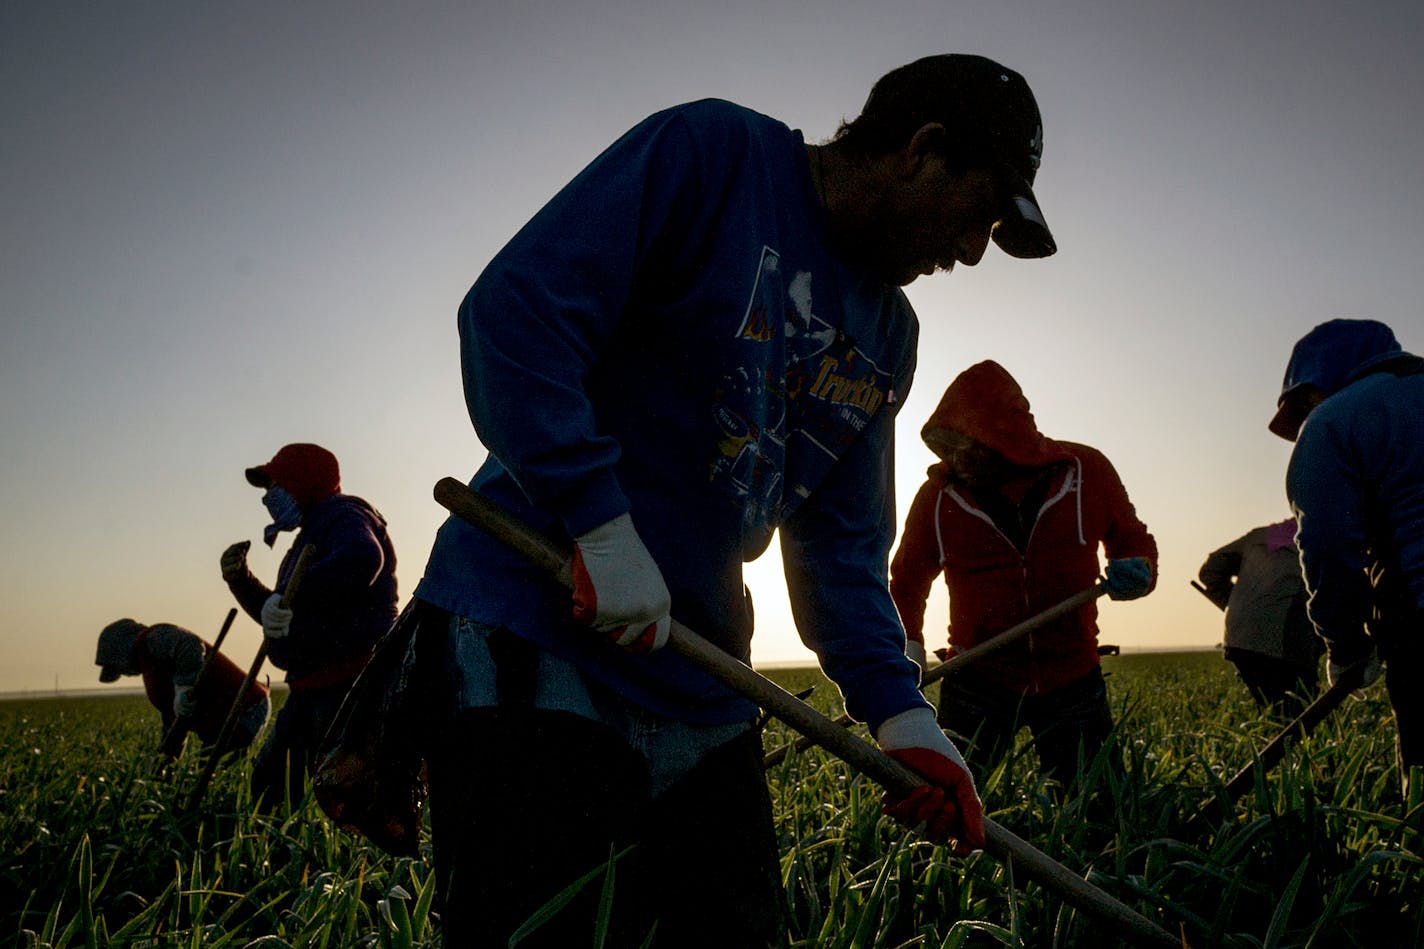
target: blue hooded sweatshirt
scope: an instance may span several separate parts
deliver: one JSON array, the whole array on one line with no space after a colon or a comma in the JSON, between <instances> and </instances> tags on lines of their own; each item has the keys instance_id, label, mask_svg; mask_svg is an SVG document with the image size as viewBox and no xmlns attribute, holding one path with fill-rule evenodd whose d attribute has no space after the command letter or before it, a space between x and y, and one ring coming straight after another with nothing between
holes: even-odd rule
<instances>
[{"instance_id":1,"label":"blue hooded sweatshirt","mask_svg":"<svg viewBox=\"0 0 1424 949\"><path fill-rule=\"evenodd\" d=\"M1312 386L1326 398L1310 412L1300 430L1287 472L1287 494L1299 526L1297 541L1310 600L1309 614L1318 631L1330 643L1332 659L1345 665L1370 649L1365 626L1376 603L1391 608L1424 609L1424 360L1402 350L1388 326L1372 320L1333 320L1316 327L1296 344L1285 377L1282 396L1293 387ZM1382 566L1389 580L1386 589L1373 589L1366 570Z\"/></svg>"},{"instance_id":2,"label":"blue hooded sweatshirt","mask_svg":"<svg viewBox=\"0 0 1424 949\"><path fill-rule=\"evenodd\" d=\"M471 487L553 537L571 538L627 512L662 572L676 618L739 660L749 661L753 618L741 565L761 555L778 531L797 629L843 692L851 715L874 724L924 702L888 587L888 552L895 532L892 423L912 378L918 323L902 291L850 269L829 244L802 136L779 122L727 102L704 100L654 114L621 138L550 201L488 265L459 308L463 374L467 408L489 456ZM479 530L451 517L440 529L417 598L534 641L646 708L687 722L723 723L750 719L756 708L669 649L638 656L616 648L572 619L571 596Z\"/></svg>"}]
</instances>

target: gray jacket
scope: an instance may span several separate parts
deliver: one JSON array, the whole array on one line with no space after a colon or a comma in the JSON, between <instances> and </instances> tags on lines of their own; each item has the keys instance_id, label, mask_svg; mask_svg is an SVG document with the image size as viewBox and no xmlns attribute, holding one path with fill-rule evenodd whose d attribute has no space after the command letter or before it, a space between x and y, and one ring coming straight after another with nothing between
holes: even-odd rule
<instances>
[{"instance_id":1,"label":"gray jacket","mask_svg":"<svg viewBox=\"0 0 1424 949\"><path fill-rule=\"evenodd\" d=\"M1305 609L1305 590L1297 548L1293 543L1275 547L1267 541L1272 528L1264 526L1256 528L1212 553L1201 566L1198 577L1208 597L1225 611L1225 648L1245 650L1305 665L1314 664L1323 650L1323 643L1308 620Z\"/></svg>"}]
</instances>

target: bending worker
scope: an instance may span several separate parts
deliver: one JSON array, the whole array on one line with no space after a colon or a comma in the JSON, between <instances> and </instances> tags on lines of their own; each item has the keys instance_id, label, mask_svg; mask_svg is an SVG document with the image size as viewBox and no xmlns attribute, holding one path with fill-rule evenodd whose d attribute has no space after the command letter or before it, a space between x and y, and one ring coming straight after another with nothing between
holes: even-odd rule
<instances>
[{"instance_id":1,"label":"bending worker","mask_svg":"<svg viewBox=\"0 0 1424 949\"><path fill-rule=\"evenodd\" d=\"M1287 496L1300 528L1297 537L1307 591L1309 617L1327 645L1327 675L1332 686L1344 669L1362 663L1364 686L1378 679L1382 668L1397 728L1397 761L1407 782L1410 767L1424 766L1424 590L1424 359L1403 350L1389 326L1374 320L1338 319L1320 324L1294 344L1270 430L1295 444L1287 472Z\"/></svg>"},{"instance_id":2,"label":"bending worker","mask_svg":"<svg viewBox=\"0 0 1424 949\"><path fill-rule=\"evenodd\" d=\"M565 886L636 842L618 866L613 922L619 945L641 946L655 922L658 947L763 946L785 941L779 861L754 705L666 648L670 612L734 658L749 660L754 617L741 570L779 535L797 627L857 718L869 723L881 747L927 778L933 790L888 799L889 813L966 847L983 844L978 799L960 758L920 694L884 576L893 534L893 423L915 367L916 318L901 288L922 275L978 263L992 239L1016 257L1044 257L1055 249L1031 189L1043 140L1037 106L1022 76L980 56L925 58L881 77L860 114L826 144L811 145L785 124L732 103L708 99L668 109L641 122L584 169L513 238L480 275L459 310L466 405L490 457L472 479L473 490L574 547L574 598L478 529L451 518L441 529L416 597L441 613L434 623L449 636L447 720L430 764L436 862L447 945L505 945L512 930ZM572 906L534 934L540 945L564 946L586 937L595 906Z\"/></svg>"},{"instance_id":3,"label":"bending worker","mask_svg":"<svg viewBox=\"0 0 1424 949\"><path fill-rule=\"evenodd\" d=\"M99 681L109 684L123 676L140 675L149 701L160 712L163 734L160 750L175 758L181 751L188 732L196 734L208 747L215 744L246 677L246 672L221 653L213 654L205 671L204 662L213 647L195 633L174 624L161 623L148 626L126 617L107 625L99 635L95 662L101 667ZM266 722L270 712L269 689L255 681L249 687L223 753L249 747Z\"/></svg>"},{"instance_id":4,"label":"bending worker","mask_svg":"<svg viewBox=\"0 0 1424 949\"><path fill-rule=\"evenodd\" d=\"M1256 528L1210 554L1197 573L1203 594L1225 612L1224 658L1231 663L1259 707L1280 711L1293 717L1314 699L1318 690L1320 658L1325 646L1306 615L1306 596L1295 539L1296 521L1290 519Z\"/></svg>"}]
</instances>

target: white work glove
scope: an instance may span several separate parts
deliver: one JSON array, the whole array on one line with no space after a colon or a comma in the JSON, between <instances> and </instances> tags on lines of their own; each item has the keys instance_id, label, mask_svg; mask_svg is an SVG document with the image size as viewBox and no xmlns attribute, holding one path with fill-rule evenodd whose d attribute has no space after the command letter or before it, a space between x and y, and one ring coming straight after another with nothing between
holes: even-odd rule
<instances>
[{"instance_id":1,"label":"white work glove","mask_svg":"<svg viewBox=\"0 0 1424 949\"><path fill-rule=\"evenodd\" d=\"M1377 653L1372 650L1366 658L1360 661L1363 663L1359 682L1354 692L1372 685L1382 674L1382 664L1379 659ZM1341 677L1350 666L1339 664L1332 660L1327 662L1327 679L1329 686L1334 687Z\"/></svg>"},{"instance_id":2,"label":"white work glove","mask_svg":"<svg viewBox=\"0 0 1424 949\"><path fill-rule=\"evenodd\" d=\"M958 750L938 726L932 708L921 706L900 713L883 722L876 732L877 745L887 754L923 777L928 783L903 794L886 791L882 798L882 811L908 827L924 824L924 834L933 840L950 844L955 853L962 856L985 845L983 809L967 765Z\"/></svg>"},{"instance_id":3,"label":"white work glove","mask_svg":"<svg viewBox=\"0 0 1424 949\"><path fill-rule=\"evenodd\" d=\"M906 642L905 653L907 657L913 660L919 667L922 677L927 670L927 654L925 644L921 641L910 639Z\"/></svg>"},{"instance_id":4,"label":"white work glove","mask_svg":"<svg viewBox=\"0 0 1424 949\"><path fill-rule=\"evenodd\" d=\"M632 652L649 652L665 646L669 634L671 597L660 571L637 533L630 516L626 513L576 538L572 565L574 617L580 621L607 634L611 640Z\"/></svg>"},{"instance_id":5,"label":"white work glove","mask_svg":"<svg viewBox=\"0 0 1424 949\"><path fill-rule=\"evenodd\" d=\"M293 616L293 610L281 606L282 594L274 593L264 602L260 613L264 636L269 639L276 640L284 638L288 635L290 626Z\"/></svg>"},{"instance_id":6,"label":"white work glove","mask_svg":"<svg viewBox=\"0 0 1424 949\"><path fill-rule=\"evenodd\" d=\"M197 712L197 702L194 692L194 686L175 686L173 706L174 715L179 719L186 719L192 717Z\"/></svg>"}]
</instances>

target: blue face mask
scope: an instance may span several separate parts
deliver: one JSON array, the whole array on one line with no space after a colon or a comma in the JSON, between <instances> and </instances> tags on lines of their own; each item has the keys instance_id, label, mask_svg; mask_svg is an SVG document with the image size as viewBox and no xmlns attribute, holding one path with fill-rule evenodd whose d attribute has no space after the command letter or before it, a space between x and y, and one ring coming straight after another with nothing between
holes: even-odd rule
<instances>
[{"instance_id":1,"label":"blue face mask","mask_svg":"<svg viewBox=\"0 0 1424 949\"><path fill-rule=\"evenodd\" d=\"M295 529L301 523L301 511L294 498L284 489L274 484L262 495L262 502L273 519L273 523L264 528L264 542L270 547L274 545L277 535L281 532Z\"/></svg>"}]
</instances>

